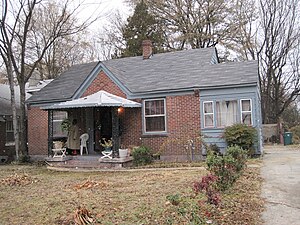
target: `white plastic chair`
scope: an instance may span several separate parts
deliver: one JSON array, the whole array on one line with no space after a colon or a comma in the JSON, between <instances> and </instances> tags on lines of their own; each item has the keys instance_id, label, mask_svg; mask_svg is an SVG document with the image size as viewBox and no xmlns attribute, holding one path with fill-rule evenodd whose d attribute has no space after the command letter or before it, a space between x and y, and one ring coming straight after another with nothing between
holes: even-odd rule
<instances>
[{"instance_id":1,"label":"white plastic chair","mask_svg":"<svg viewBox=\"0 0 300 225\"><path fill-rule=\"evenodd\" d=\"M86 154L88 154L87 141L89 139L89 135L86 133L85 133L81 135L80 138L80 155L84 154L83 153L83 148L85 148L86 152Z\"/></svg>"}]
</instances>

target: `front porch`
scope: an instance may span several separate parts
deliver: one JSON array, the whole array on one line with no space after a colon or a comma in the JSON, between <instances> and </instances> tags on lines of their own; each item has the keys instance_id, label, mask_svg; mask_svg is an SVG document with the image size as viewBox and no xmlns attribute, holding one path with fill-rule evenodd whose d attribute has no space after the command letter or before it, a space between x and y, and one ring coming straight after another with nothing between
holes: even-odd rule
<instances>
[{"instance_id":1,"label":"front porch","mask_svg":"<svg viewBox=\"0 0 300 225\"><path fill-rule=\"evenodd\" d=\"M91 95L71 101L62 102L45 107L42 108L48 111L48 157L52 156L55 151L54 142L58 141L66 143L69 137L68 132L63 133L61 130L61 125L64 119L71 121L75 120L77 121L76 126L78 125L78 133L83 134L87 136L87 151L82 151L87 153L89 157L85 157L85 159L93 158L93 156L100 158L106 152L106 142L111 141L113 145L107 146L112 148L112 152L109 157L118 162L119 150L120 146L128 148L128 145L136 145L136 143L121 143L127 138L122 138L124 115L125 117L125 111L130 114L135 108L140 108L142 104L116 96L104 91L100 91ZM77 150L77 154L82 153L78 148L75 149L65 145L67 149L67 156L71 156L73 160L77 156L71 154L68 150ZM58 117L65 114L65 118ZM68 161L67 158L62 161ZM58 160L50 160L54 162ZM80 147L84 146L81 143Z\"/></svg>"}]
</instances>

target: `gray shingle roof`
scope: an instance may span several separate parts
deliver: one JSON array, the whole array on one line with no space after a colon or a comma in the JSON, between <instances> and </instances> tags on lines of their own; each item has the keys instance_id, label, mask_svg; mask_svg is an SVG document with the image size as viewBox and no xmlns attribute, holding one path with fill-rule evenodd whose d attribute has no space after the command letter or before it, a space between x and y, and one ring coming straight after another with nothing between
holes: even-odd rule
<instances>
[{"instance_id":1,"label":"gray shingle roof","mask_svg":"<svg viewBox=\"0 0 300 225\"><path fill-rule=\"evenodd\" d=\"M99 62L93 62L91 63L81 64L72 66L71 68L63 73L56 79L36 93L29 99L28 98L27 102L39 102L58 101L64 99L71 99L80 86L84 81L87 77L93 70Z\"/></svg>"},{"instance_id":2,"label":"gray shingle roof","mask_svg":"<svg viewBox=\"0 0 300 225\"><path fill-rule=\"evenodd\" d=\"M103 62L108 68L132 93L136 93L182 89L211 87L242 84L256 83L258 78L257 63L256 61L223 63L212 64L208 61L196 60L199 58L186 54L181 61L181 57L163 57L162 53L159 58L154 55L152 59L139 61L128 58L128 60L114 60ZM187 54L190 51L186 51Z\"/></svg>"},{"instance_id":3,"label":"gray shingle roof","mask_svg":"<svg viewBox=\"0 0 300 225\"><path fill-rule=\"evenodd\" d=\"M166 91L171 91L183 89L202 88L208 88L221 86L240 85L253 83L257 83L258 75L258 67L256 61L240 62L213 64L215 60L215 48L206 48L204 49L197 49L158 54L154 55L150 59L144 60L140 57L132 57L105 61L101 63L133 94ZM29 102L70 99L80 87L83 82L94 69L97 63L91 63L74 66L72 67L30 99Z\"/></svg>"}]
</instances>

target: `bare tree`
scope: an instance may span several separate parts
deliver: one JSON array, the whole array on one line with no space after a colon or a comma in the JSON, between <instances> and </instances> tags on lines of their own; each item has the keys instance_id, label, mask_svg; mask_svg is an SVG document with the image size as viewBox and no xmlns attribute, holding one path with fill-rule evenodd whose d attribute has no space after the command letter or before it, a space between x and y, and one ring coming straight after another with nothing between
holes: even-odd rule
<instances>
[{"instance_id":1,"label":"bare tree","mask_svg":"<svg viewBox=\"0 0 300 225\"><path fill-rule=\"evenodd\" d=\"M231 31L227 40L224 40L226 47L238 54L238 58L242 60L257 60L257 54L259 46L258 36L259 26L259 17L257 5L255 0L235 0L233 8L233 14L235 19L233 21L234 25L231 26Z\"/></svg>"},{"instance_id":2,"label":"bare tree","mask_svg":"<svg viewBox=\"0 0 300 225\"><path fill-rule=\"evenodd\" d=\"M16 156L18 160L27 155L26 136L26 125L27 121L25 107L25 85L43 58L46 52L58 38L65 37L84 31L94 20L90 18L86 21L82 23L77 23L73 21L73 17L79 11L80 4L72 9L68 7L70 3L68 0L64 2L60 2L60 6L59 11L55 14L48 13L51 18L51 23L47 24L47 28L37 25L38 19L34 16L39 12L45 10L47 1L39 0L21 0L17 1L9 0L2 0L1 4L0 33L0 53L5 66L10 86L13 118L13 122L15 142ZM20 89L20 113L18 121L16 110L16 105L14 89L14 80L16 80ZM38 18L40 21L44 18Z\"/></svg>"},{"instance_id":3,"label":"bare tree","mask_svg":"<svg viewBox=\"0 0 300 225\"><path fill-rule=\"evenodd\" d=\"M233 22L234 17L233 12L234 6L233 1L229 0L155 0L151 1L145 0L154 14L162 20L165 26L166 33L172 36L169 46L181 49L188 47L195 48L202 48L215 46L218 44L225 44L225 40L229 37L234 24ZM131 2L135 3L137 1L133 0Z\"/></svg>"},{"instance_id":4,"label":"bare tree","mask_svg":"<svg viewBox=\"0 0 300 225\"><path fill-rule=\"evenodd\" d=\"M100 53L105 60L109 60L108 59L120 57L122 52L125 47L125 42L123 36L122 37L124 26L125 28L125 21L122 17L119 11L116 11L116 12L110 15L110 23L106 25L101 29L98 31L94 42L98 47L98 51L99 49Z\"/></svg>"},{"instance_id":5,"label":"bare tree","mask_svg":"<svg viewBox=\"0 0 300 225\"><path fill-rule=\"evenodd\" d=\"M263 123L277 123L280 116L290 103L296 99L300 92L299 73L299 46L300 40L299 25L299 0L260 0L261 32L263 41L259 51L260 73L260 82L262 101Z\"/></svg>"},{"instance_id":6,"label":"bare tree","mask_svg":"<svg viewBox=\"0 0 300 225\"><path fill-rule=\"evenodd\" d=\"M95 51L94 47L88 38L88 31L82 31L79 36L78 33L76 33L66 36L61 36L57 38L47 50L46 50L42 59L38 64L37 68L39 71L40 79L51 79L57 77L61 73L72 65L86 62L95 60ZM55 18L59 17L61 6L57 3L52 1L50 2L46 2L42 8L33 15L33 29L36 31L44 30L45 35L51 36L52 31L52 24L55 23ZM73 14L69 20L64 26L67 27L71 27L73 23L78 23L78 19ZM39 57L41 53L39 49L34 49L38 51L36 53Z\"/></svg>"}]
</instances>

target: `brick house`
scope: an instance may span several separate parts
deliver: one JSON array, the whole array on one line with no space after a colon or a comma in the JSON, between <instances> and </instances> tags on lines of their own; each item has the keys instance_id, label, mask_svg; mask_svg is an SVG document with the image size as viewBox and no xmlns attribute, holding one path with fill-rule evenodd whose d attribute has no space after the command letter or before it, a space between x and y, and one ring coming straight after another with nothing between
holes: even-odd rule
<instances>
[{"instance_id":1,"label":"brick house","mask_svg":"<svg viewBox=\"0 0 300 225\"><path fill-rule=\"evenodd\" d=\"M60 124L66 117L78 120L81 133L89 133L89 154L100 154L99 139L104 138L113 138L115 151L120 145L129 146L148 146L165 160L186 160L188 156L194 159L199 159L206 152L201 147L199 136L200 132L205 135L204 139L208 144L215 143L224 149L226 144L222 137L223 127L236 123L244 123L254 126L260 131L261 123L260 99L258 85L258 66L256 61L224 63L219 63L216 48L196 49L165 53L152 55L151 42L144 41L143 46L143 56L115 59L106 61L75 65L28 100L28 139L29 155L37 157L43 157L51 154L52 141L64 139L67 135L61 131ZM84 104L84 99L100 91L105 91L109 93L140 104L140 107L101 106ZM260 142L257 147L257 153L261 152Z\"/></svg>"},{"instance_id":2,"label":"brick house","mask_svg":"<svg viewBox=\"0 0 300 225\"><path fill-rule=\"evenodd\" d=\"M12 111L10 97L11 99L9 85L5 84L0 84L0 138L0 162L5 162L8 160L13 160L15 154L15 150L13 127ZM18 88L15 88L16 98L17 105L19 103L18 92L19 94ZM19 107L17 107L17 114L19 110Z\"/></svg>"},{"instance_id":3,"label":"brick house","mask_svg":"<svg viewBox=\"0 0 300 225\"><path fill-rule=\"evenodd\" d=\"M0 84L0 142L0 164L2 160L4 163L7 159L10 161L14 159L15 155L15 142L14 137L13 122L12 113L10 88L8 84ZM28 98L35 92L39 90L53 80L49 80L39 81L33 82L31 78L26 87L26 98ZM17 115L19 114L20 94L19 87L15 86L14 90L15 94L15 98L17 106Z\"/></svg>"}]
</instances>

